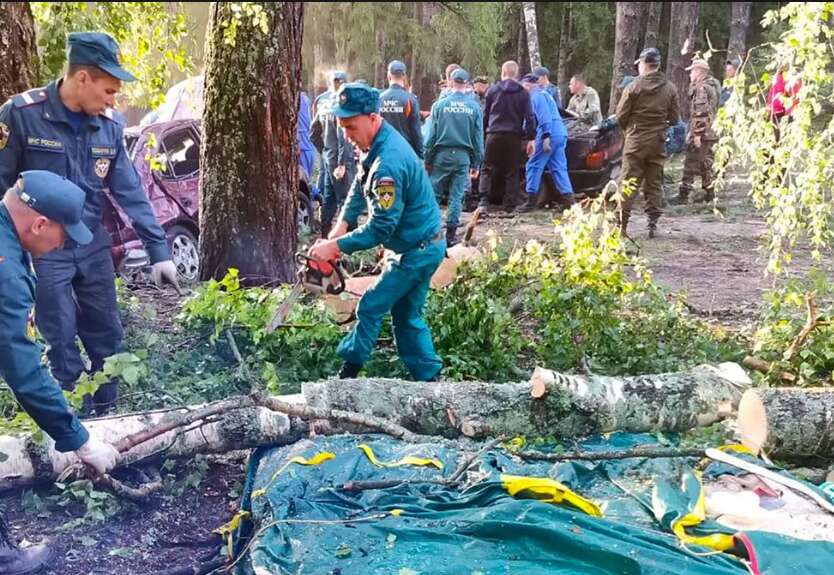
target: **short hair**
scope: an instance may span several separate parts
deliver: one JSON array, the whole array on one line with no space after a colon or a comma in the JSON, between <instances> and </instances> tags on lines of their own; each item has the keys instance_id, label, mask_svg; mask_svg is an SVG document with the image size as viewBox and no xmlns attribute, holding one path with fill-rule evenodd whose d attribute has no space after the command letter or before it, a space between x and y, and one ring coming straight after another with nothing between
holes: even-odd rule
<instances>
[{"instance_id":1,"label":"short hair","mask_svg":"<svg viewBox=\"0 0 834 575\"><path fill-rule=\"evenodd\" d=\"M66 71L66 77L71 78L78 74L79 72L84 71L94 80L98 80L111 75L109 74L97 66L84 64L68 64Z\"/></svg>"},{"instance_id":2,"label":"short hair","mask_svg":"<svg viewBox=\"0 0 834 575\"><path fill-rule=\"evenodd\" d=\"M511 60L505 62L502 66L501 71L502 77L506 77L517 78L519 71L519 66L517 62Z\"/></svg>"},{"instance_id":3,"label":"short hair","mask_svg":"<svg viewBox=\"0 0 834 575\"><path fill-rule=\"evenodd\" d=\"M580 73L579 73L572 75L572 79L573 79L586 85L586 81L584 75Z\"/></svg>"},{"instance_id":4,"label":"short hair","mask_svg":"<svg viewBox=\"0 0 834 575\"><path fill-rule=\"evenodd\" d=\"M446 80L450 80L451 73L455 70L461 68L460 64L452 63L446 67L445 72L445 76Z\"/></svg>"}]
</instances>

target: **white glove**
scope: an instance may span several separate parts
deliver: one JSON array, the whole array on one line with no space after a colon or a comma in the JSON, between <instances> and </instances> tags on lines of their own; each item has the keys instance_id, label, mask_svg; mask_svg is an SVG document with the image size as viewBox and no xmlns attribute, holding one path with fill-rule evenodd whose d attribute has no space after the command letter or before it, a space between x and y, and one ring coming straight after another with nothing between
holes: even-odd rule
<instances>
[{"instance_id":1,"label":"white glove","mask_svg":"<svg viewBox=\"0 0 834 575\"><path fill-rule=\"evenodd\" d=\"M179 291L179 286L177 276L177 270L172 260L165 260L153 264L151 273L152 279L156 286L161 288L163 286L163 282L167 282L171 284Z\"/></svg>"},{"instance_id":2,"label":"white glove","mask_svg":"<svg viewBox=\"0 0 834 575\"><path fill-rule=\"evenodd\" d=\"M100 475L101 475L114 468L118 462L120 455L118 451L110 444L97 439L91 436L87 442L75 451L76 455L86 464L94 469Z\"/></svg>"}]
</instances>

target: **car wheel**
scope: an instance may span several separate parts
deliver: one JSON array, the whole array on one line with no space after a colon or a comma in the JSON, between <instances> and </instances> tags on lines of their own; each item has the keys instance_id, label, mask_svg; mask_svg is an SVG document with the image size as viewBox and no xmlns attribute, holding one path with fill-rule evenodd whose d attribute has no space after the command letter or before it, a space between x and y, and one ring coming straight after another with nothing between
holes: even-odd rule
<instances>
[{"instance_id":1,"label":"car wheel","mask_svg":"<svg viewBox=\"0 0 834 575\"><path fill-rule=\"evenodd\" d=\"M315 231L316 223L314 208L313 203L309 197L303 193L298 193L298 205L297 220L298 228L306 227L312 231Z\"/></svg>"},{"instance_id":2,"label":"car wheel","mask_svg":"<svg viewBox=\"0 0 834 575\"><path fill-rule=\"evenodd\" d=\"M176 267L181 280L187 283L197 282L199 270L199 253L197 240L193 233L182 225L175 225L167 230L167 235L173 262Z\"/></svg>"}]
</instances>

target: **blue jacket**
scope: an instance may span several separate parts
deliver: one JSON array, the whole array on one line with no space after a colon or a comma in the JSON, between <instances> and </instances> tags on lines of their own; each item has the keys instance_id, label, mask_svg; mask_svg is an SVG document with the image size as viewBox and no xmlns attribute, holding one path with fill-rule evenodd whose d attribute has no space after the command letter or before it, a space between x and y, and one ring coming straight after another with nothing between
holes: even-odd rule
<instances>
[{"instance_id":1,"label":"blue jacket","mask_svg":"<svg viewBox=\"0 0 834 575\"><path fill-rule=\"evenodd\" d=\"M299 94L299 108L297 130L297 138L300 151L311 151L315 149L311 140L310 134L311 118L311 106L309 98L305 92L301 91Z\"/></svg>"},{"instance_id":2,"label":"blue jacket","mask_svg":"<svg viewBox=\"0 0 834 575\"><path fill-rule=\"evenodd\" d=\"M397 84L393 84L380 94L380 113L384 119L402 135L411 145L418 157L423 158L423 147L421 133L420 107L416 97Z\"/></svg>"},{"instance_id":3,"label":"blue jacket","mask_svg":"<svg viewBox=\"0 0 834 575\"><path fill-rule=\"evenodd\" d=\"M536 121L536 141L540 142L544 137L550 137L554 139L567 138L567 131L556 103L545 88L541 87L534 87L530 93L532 106Z\"/></svg>"},{"instance_id":4,"label":"blue jacket","mask_svg":"<svg viewBox=\"0 0 834 575\"><path fill-rule=\"evenodd\" d=\"M512 133L520 135L525 139L532 140L535 135L535 123L529 95L521 84L511 79L505 79L491 86L487 92L484 110L484 126L486 134L497 133Z\"/></svg>"},{"instance_id":5,"label":"blue jacket","mask_svg":"<svg viewBox=\"0 0 834 575\"><path fill-rule=\"evenodd\" d=\"M28 170L48 170L65 177L76 184L86 193L83 220L94 234L101 224L102 216L103 191L107 188L130 219L136 232L144 244L152 263L171 258L165 234L158 222L136 171L124 148L122 127L110 109L104 115L84 117L78 135L70 125L58 93L59 80L44 87L15 95L0 108L0 190L4 191L13 185L20 172ZM65 249L77 247L75 243L68 239Z\"/></svg>"},{"instance_id":6,"label":"blue jacket","mask_svg":"<svg viewBox=\"0 0 834 575\"><path fill-rule=\"evenodd\" d=\"M16 230L5 205L0 204L0 373L22 407L48 435L54 439L58 451L73 451L85 443L90 436L76 416L69 408L59 387L41 360L42 348L27 336L29 314L34 304L35 279L29 254L22 249Z\"/></svg>"},{"instance_id":7,"label":"blue jacket","mask_svg":"<svg viewBox=\"0 0 834 575\"><path fill-rule=\"evenodd\" d=\"M440 212L431 183L422 163L406 140L389 124L384 121L361 165L362 170L355 179L344 205L341 216L350 228L355 228L359 218L367 209L371 215L364 224L338 239L339 249L347 254L381 245L397 253L404 253L435 237L439 233L441 226Z\"/></svg>"},{"instance_id":8,"label":"blue jacket","mask_svg":"<svg viewBox=\"0 0 834 575\"><path fill-rule=\"evenodd\" d=\"M438 147L454 147L466 149L469 153L471 166L475 167L480 166L483 159L484 148L483 137L483 126L480 106L469 94L458 92L453 93L438 101L432 106L431 115L432 121L428 141L426 145L426 163L432 166Z\"/></svg>"}]
</instances>

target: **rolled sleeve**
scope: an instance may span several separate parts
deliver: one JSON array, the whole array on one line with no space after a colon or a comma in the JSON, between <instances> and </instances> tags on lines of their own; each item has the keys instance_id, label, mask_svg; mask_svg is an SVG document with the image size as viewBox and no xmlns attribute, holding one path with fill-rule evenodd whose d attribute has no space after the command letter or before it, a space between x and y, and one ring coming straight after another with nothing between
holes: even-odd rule
<instances>
[{"instance_id":1,"label":"rolled sleeve","mask_svg":"<svg viewBox=\"0 0 834 575\"><path fill-rule=\"evenodd\" d=\"M31 297L21 297L21 294L31 293L31 288L23 277L5 279L0 284L0 373L11 389L22 407L55 442L55 448L60 452L73 451L88 441L89 435L77 417L70 409L58 385L41 362L41 347L26 336L29 309L33 306Z\"/></svg>"}]
</instances>

